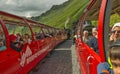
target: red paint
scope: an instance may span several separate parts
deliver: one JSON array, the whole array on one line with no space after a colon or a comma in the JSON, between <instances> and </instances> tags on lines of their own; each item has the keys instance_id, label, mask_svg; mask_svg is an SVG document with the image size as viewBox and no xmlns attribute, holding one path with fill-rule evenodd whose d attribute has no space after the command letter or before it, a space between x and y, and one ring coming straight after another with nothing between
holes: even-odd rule
<instances>
[{"instance_id":1,"label":"red paint","mask_svg":"<svg viewBox=\"0 0 120 74\"><path fill-rule=\"evenodd\" d=\"M103 46L104 48L103 43L103 26L104 28L103 24L104 25L103 21L104 23L104 19L105 15L104 17L105 12L106 2L107 2L106 0L102 0L99 14L98 25L98 30L99 28L98 33L98 43L99 47L100 55L99 55L92 50L89 46L82 41L82 38L77 38L76 41L76 48L78 59L79 64L80 68L81 74L97 74L97 65L101 62L105 61L104 49ZM80 33L82 37L82 25L84 24L82 24L84 20L84 18L86 14L91 8L94 4L96 0L91 0L91 2L88 6L83 14L80 19Z\"/></svg>"},{"instance_id":2,"label":"red paint","mask_svg":"<svg viewBox=\"0 0 120 74\"><path fill-rule=\"evenodd\" d=\"M36 25L36 26L40 26L40 28L47 28L45 27L49 28L54 29L54 31L58 30L54 28L46 25L44 25L40 23L27 19L14 15L1 11L0 12L0 16L4 16L12 18L23 21L27 25L29 26L32 36L31 35L32 39L31 43L24 44L24 46L21 52L18 52L11 48L10 45L10 41L8 31L6 27L6 25L4 21L6 21L2 18L4 17L0 17L0 24L2 27L4 31L4 33L6 37L6 47L8 48L4 49L6 50L0 51L0 74L27 74L34 66L35 68L35 65L43 59L55 46L64 41L67 37L66 35L58 35L54 36L41 39L37 40L34 39L34 35L32 29L31 29L32 27L28 24L31 23L32 23ZM14 22L14 20L11 21Z\"/></svg>"}]
</instances>

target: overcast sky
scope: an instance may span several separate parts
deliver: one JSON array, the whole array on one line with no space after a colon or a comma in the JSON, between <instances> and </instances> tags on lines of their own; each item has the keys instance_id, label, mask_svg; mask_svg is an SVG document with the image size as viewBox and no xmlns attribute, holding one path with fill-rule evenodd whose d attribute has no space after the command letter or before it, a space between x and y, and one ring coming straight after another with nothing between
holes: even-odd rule
<instances>
[{"instance_id":1,"label":"overcast sky","mask_svg":"<svg viewBox=\"0 0 120 74\"><path fill-rule=\"evenodd\" d=\"M61 4L66 1L69 1L67 0L0 0L0 10L8 12L16 15L23 16L27 16L27 17L31 16L35 16L39 15L44 12L50 9L53 5L57 5Z\"/></svg>"}]
</instances>

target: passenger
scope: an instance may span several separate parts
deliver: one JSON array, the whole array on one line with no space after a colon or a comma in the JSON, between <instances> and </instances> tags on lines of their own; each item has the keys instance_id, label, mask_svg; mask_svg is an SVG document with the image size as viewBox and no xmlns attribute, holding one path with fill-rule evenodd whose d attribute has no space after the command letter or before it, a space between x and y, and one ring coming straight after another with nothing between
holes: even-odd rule
<instances>
[{"instance_id":1,"label":"passenger","mask_svg":"<svg viewBox=\"0 0 120 74\"><path fill-rule=\"evenodd\" d=\"M77 38L77 34L74 35L74 40L78 39Z\"/></svg>"},{"instance_id":2,"label":"passenger","mask_svg":"<svg viewBox=\"0 0 120 74\"><path fill-rule=\"evenodd\" d=\"M52 33L49 34L53 37L54 35L53 31ZM61 33L61 35L62 35L62 34Z\"/></svg>"},{"instance_id":3,"label":"passenger","mask_svg":"<svg viewBox=\"0 0 120 74\"><path fill-rule=\"evenodd\" d=\"M88 35L88 31L86 30L84 30L83 33L83 41L88 44L89 39Z\"/></svg>"},{"instance_id":4,"label":"passenger","mask_svg":"<svg viewBox=\"0 0 120 74\"><path fill-rule=\"evenodd\" d=\"M115 24L112 28L111 34L112 33L110 36L110 40L108 41L110 41L110 45L117 41L120 41L120 23L115 23Z\"/></svg>"},{"instance_id":5,"label":"passenger","mask_svg":"<svg viewBox=\"0 0 120 74\"><path fill-rule=\"evenodd\" d=\"M77 38L80 38L80 31L78 30L76 35L73 37Z\"/></svg>"},{"instance_id":6,"label":"passenger","mask_svg":"<svg viewBox=\"0 0 120 74\"><path fill-rule=\"evenodd\" d=\"M14 35L12 34L8 37L10 37L10 44L11 48L12 48L19 52L22 50L23 46L23 44L21 44L18 42L17 41L17 37Z\"/></svg>"},{"instance_id":7,"label":"passenger","mask_svg":"<svg viewBox=\"0 0 120 74\"><path fill-rule=\"evenodd\" d=\"M58 31L60 32L57 34L62 35L62 31Z\"/></svg>"},{"instance_id":8,"label":"passenger","mask_svg":"<svg viewBox=\"0 0 120 74\"><path fill-rule=\"evenodd\" d=\"M53 37L48 33L46 33L45 35L45 39L47 37Z\"/></svg>"},{"instance_id":9,"label":"passenger","mask_svg":"<svg viewBox=\"0 0 120 74\"><path fill-rule=\"evenodd\" d=\"M92 33L93 37L89 40L88 44L95 52L99 54L98 45L98 32L97 28L92 28Z\"/></svg>"},{"instance_id":10,"label":"passenger","mask_svg":"<svg viewBox=\"0 0 120 74\"><path fill-rule=\"evenodd\" d=\"M38 33L39 34L35 37L38 39L40 39L44 38L42 32Z\"/></svg>"},{"instance_id":11,"label":"passenger","mask_svg":"<svg viewBox=\"0 0 120 74\"><path fill-rule=\"evenodd\" d=\"M24 44L26 43L30 44L32 40L30 38L29 34L25 34L23 38Z\"/></svg>"},{"instance_id":12,"label":"passenger","mask_svg":"<svg viewBox=\"0 0 120 74\"><path fill-rule=\"evenodd\" d=\"M0 39L5 39L4 34L4 33L1 27L0 28Z\"/></svg>"},{"instance_id":13,"label":"passenger","mask_svg":"<svg viewBox=\"0 0 120 74\"><path fill-rule=\"evenodd\" d=\"M23 44L23 40L21 34L19 33L16 34L17 38L17 42L21 42L19 43Z\"/></svg>"},{"instance_id":14,"label":"passenger","mask_svg":"<svg viewBox=\"0 0 120 74\"><path fill-rule=\"evenodd\" d=\"M0 39L0 51L2 51L6 49L6 47L4 43L4 40Z\"/></svg>"},{"instance_id":15,"label":"passenger","mask_svg":"<svg viewBox=\"0 0 120 74\"><path fill-rule=\"evenodd\" d=\"M120 42L115 42L117 43L114 43L111 47L109 51L109 55L113 68L114 69L111 69L109 63L107 62L100 63L97 68L97 70L98 74L120 74Z\"/></svg>"},{"instance_id":16,"label":"passenger","mask_svg":"<svg viewBox=\"0 0 120 74\"><path fill-rule=\"evenodd\" d=\"M6 49L5 42L5 38L3 30L2 29L0 25L0 51L2 51Z\"/></svg>"},{"instance_id":17,"label":"passenger","mask_svg":"<svg viewBox=\"0 0 120 74\"><path fill-rule=\"evenodd\" d=\"M76 43L76 39L79 38L80 38L80 31L77 31L77 33L74 32L73 43L73 44Z\"/></svg>"}]
</instances>

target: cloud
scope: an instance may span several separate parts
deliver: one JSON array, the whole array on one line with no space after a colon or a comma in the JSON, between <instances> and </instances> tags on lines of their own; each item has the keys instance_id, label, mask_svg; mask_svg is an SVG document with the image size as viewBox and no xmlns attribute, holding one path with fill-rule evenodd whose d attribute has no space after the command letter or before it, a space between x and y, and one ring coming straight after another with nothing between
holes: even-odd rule
<instances>
[{"instance_id":1,"label":"cloud","mask_svg":"<svg viewBox=\"0 0 120 74\"><path fill-rule=\"evenodd\" d=\"M23 16L35 16L39 15L44 12L48 10L54 5L58 5L66 1L69 1L67 0L0 0L0 10L8 12L16 15Z\"/></svg>"}]
</instances>

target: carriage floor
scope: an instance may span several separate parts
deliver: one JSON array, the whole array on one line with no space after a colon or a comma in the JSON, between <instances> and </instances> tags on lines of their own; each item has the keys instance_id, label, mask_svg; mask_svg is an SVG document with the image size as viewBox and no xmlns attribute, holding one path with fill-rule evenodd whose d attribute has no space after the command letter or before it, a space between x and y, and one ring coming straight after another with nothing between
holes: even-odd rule
<instances>
[{"instance_id":1,"label":"carriage floor","mask_svg":"<svg viewBox=\"0 0 120 74\"><path fill-rule=\"evenodd\" d=\"M66 41L62 43L58 46L45 58L34 68L32 68L34 69L30 71L29 74L80 74L79 67L77 60L76 52L75 49L75 45L72 44L72 40L66 40Z\"/></svg>"}]
</instances>

